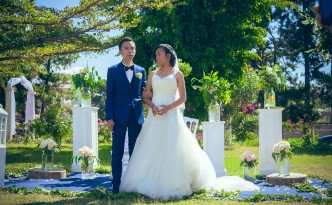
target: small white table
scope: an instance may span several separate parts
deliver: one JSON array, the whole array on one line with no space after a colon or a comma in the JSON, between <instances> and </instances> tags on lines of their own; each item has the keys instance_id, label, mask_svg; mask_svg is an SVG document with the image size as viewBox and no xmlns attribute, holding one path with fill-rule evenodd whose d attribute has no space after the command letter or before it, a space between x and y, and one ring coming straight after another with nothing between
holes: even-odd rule
<instances>
[{"instance_id":1,"label":"small white table","mask_svg":"<svg viewBox=\"0 0 332 205\"><path fill-rule=\"evenodd\" d=\"M217 178L218 177L222 176L226 176L226 171L224 163L224 127L225 121L222 121L218 122L202 122L203 126L203 145L204 143L203 150L206 152L210 159L215 169Z\"/></svg>"}]
</instances>

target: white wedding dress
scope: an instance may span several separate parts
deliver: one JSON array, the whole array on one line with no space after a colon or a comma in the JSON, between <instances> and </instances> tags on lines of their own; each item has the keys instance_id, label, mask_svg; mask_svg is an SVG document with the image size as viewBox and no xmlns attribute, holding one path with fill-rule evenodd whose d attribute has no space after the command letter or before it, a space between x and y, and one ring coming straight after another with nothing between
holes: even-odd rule
<instances>
[{"instance_id":1,"label":"white wedding dress","mask_svg":"<svg viewBox=\"0 0 332 205\"><path fill-rule=\"evenodd\" d=\"M213 166L207 155L199 146L197 141L185 124L179 109L171 109L164 115L153 115L150 108L144 124L136 142L135 147L127 168L123 176L120 186L120 192L133 192L140 193L152 198L160 198L165 200L176 198L180 198L185 195L189 195L193 192L205 188L208 190L217 190L234 191L238 190L247 191L256 191L260 189L257 186L237 176L216 178L216 174ZM153 103L156 105L168 105L176 100L177 82L174 74L162 78L155 73L152 79L153 97Z\"/></svg>"}]
</instances>

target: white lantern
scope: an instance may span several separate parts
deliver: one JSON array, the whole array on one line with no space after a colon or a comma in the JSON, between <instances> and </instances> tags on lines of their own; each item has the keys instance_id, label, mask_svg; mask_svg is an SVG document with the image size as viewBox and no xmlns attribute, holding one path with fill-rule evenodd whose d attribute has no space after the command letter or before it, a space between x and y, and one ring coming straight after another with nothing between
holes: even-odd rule
<instances>
[{"instance_id":1,"label":"white lantern","mask_svg":"<svg viewBox=\"0 0 332 205\"><path fill-rule=\"evenodd\" d=\"M3 109L1 103L0 105L0 187L4 187L5 166L6 154L6 135L7 123L8 113Z\"/></svg>"}]
</instances>

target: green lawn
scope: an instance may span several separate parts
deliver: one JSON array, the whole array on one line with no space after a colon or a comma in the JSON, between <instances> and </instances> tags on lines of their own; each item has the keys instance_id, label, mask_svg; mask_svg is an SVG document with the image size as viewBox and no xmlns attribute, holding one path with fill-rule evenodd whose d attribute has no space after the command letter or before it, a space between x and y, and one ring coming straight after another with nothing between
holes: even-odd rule
<instances>
[{"instance_id":1,"label":"green lawn","mask_svg":"<svg viewBox=\"0 0 332 205\"><path fill-rule=\"evenodd\" d=\"M229 201L224 201L209 199L193 199L164 202L141 197L137 197L132 199L124 198L110 200L104 199L99 199L87 197L68 197L54 196L39 194L32 194L24 195L4 192L0 190L0 204L177 204L181 205L188 204L243 204L245 202ZM332 181L332 155L314 155L302 154L300 155L294 154L291 160L291 172L303 173ZM41 151L38 149L36 144L23 145L13 144L7 144L6 167L6 172L17 172L21 169L41 166ZM225 150L225 164L227 175L232 175L243 176L243 172L242 167L239 166L240 162L240 155L246 150L250 150L258 154L258 147L235 146L232 150ZM59 166L64 168L69 172L71 168L72 147L66 143L60 152L55 154L55 166ZM99 144L99 155L101 167L110 169L110 155L111 145L107 144ZM266 202L259 202L259 204L267 204L271 205L278 204L289 204L289 203L277 201L268 201ZM290 204L313 204L306 202L293 202ZM258 175L258 166L256 172Z\"/></svg>"},{"instance_id":2,"label":"green lawn","mask_svg":"<svg viewBox=\"0 0 332 205\"><path fill-rule=\"evenodd\" d=\"M332 181L332 159L332 155L314 155L302 154L300 155L294 154L290 161L291 165L291 172L304 173L313 176L317 176ZM24 168L39 167L41 166L41 151L36 148L36 144L21 145L19 144L7 144L6 167L6 172L16 172L20 169ZM250 150L258 154L258 147L235 146L234 149L229 150L225 150L225 164L227 175L243 176L243 172L242 167L239 166L240 162L240 155L246 150ZM71 168L72 146L67 144L60 150L60 152L55 154L55 158L54 160L55 166L64 167L69 173ZM99 155L101 167L111 169L110 164L110 156L111 144L99 144ZM258 175L258 166L256 172Z\"/></svg>"},{"instance_id":3,"label":"green lawn","mask_svg":"<svg viewBox=\"0 0 332 205\"><path fill-rule=\"evenodd\" d=\"M35 167L41 167L41 158L42 154L40 149L37 149L37 144L30 144L26 145L18 144L7 144L6 167L6 172L16 172L21 169ZM59 153L55 153L54 158L54 166L59 167L65 168L69 173L71 169L71 163L72 165L71 159L73 155L72 150L72 145L66 144L61 148ZM99 156L101 167L112 169L110 167L110 159L111 161L110 155L111 145L107 144L99 144Z\"/></svg>"}]
</instances>

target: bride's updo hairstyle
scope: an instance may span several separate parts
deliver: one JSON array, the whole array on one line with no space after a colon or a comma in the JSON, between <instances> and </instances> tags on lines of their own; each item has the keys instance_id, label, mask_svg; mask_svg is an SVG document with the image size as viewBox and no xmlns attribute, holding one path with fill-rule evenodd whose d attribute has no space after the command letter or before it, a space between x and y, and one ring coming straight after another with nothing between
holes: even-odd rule
<instances>
[{"instance_id":1,"label":"bride's updo hairstyle","mask_svg":"<svg viewBox=\"0 0 332 205\"><path fill-rule=\"evenodd\" d=\"M170 60L170 64L173 68L175 66L177 58L177 56L173 48L168 44L160 44L156 47L155 51L159 48L163 48L165 52L166 56L167 54L171 54ZM153 59L156 60L156 56L154 52L153 57Z\"/></svg>"}]
</instances>

